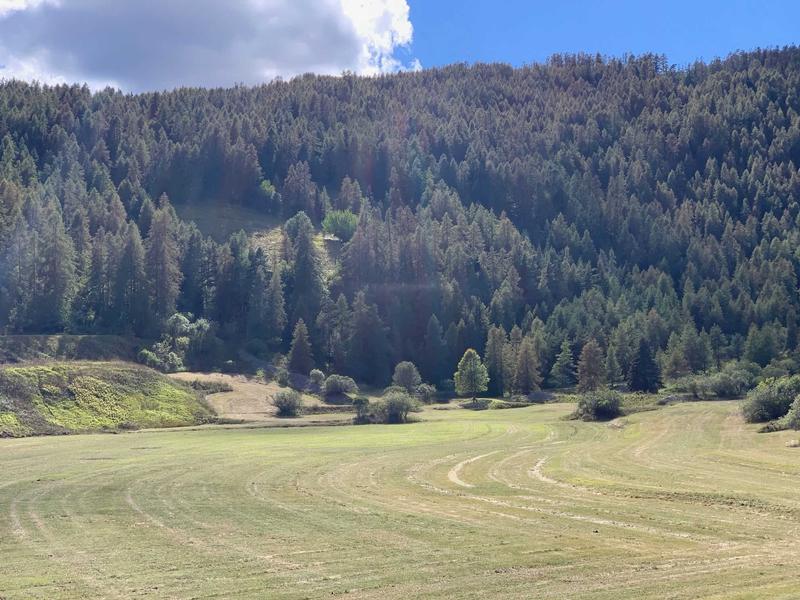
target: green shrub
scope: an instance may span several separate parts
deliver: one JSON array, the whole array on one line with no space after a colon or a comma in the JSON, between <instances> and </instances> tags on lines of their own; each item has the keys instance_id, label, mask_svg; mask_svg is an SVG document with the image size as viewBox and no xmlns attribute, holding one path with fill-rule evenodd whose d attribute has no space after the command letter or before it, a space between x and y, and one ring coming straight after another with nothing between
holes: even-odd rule
<instances>
[{"instance_id":1,"label":"green shrub","mask_svg":"<svg viewBox=\"0 0 800 600\"><path fill-rule=\"evenodd\" d=\"M283 387L287 387L289 384L290 378L288 370L284 368L279 368L276 372L275 379L279 386Z\"/></svg>"},{"instance_id":2,"label":"green shrub","mask_svg":"<svg viewBox=\"0 0 800 600\"><path fill-rule=\"evenodd\" d=\"M800 429L800 394L794 400L791 406L786 419L786 427L793 429Z\"/></svg>"},{"instance_id":3,"label":"green shrub","mask_svg":"<svg viewBox=\"0 0 800 600\"><path fill-rule=\"evenodd\" d=\"M578 418L589 421L613 419L621 414L620 409L622 399L620 394L615 391L606 389L586 393L581 395L579 399L576 414Z\"/></svg>"},{"instance_id":4,"label":"green shrub","mask_svg":"<svg viewBox=\"0 0 800 600\"><path fill-rule=\"evenodd\" d=\"M359 390L357 385L353 379L349 377L340 375L333 374L328 376L324 384L324 394L328 396L344 394L356 394Z\"/></svg>"},{"instance_id":5,"label":"green shrub","mask_svg":"<svg viewBox=\"0 0 800 600\"><path fill-rule=\"evenodd\" d=\"M190 384L193 389L204 392L207 394L212 394L226 392L232 392L233 388L229 383L221 381L207 380L201 380L196 379L190 382Z\"/></svg>"},{"instance_id":6,"label":"green shrub","mask_svg":"<svg viewBox=\"0 0 800 600\"><path fill-rule=\"evenodd\" d=\"M277 409L277 415L280 417L294 417L298 415L302 408L302 398L300 394L293 390L281 390L274 396L274 404Z\"/></svg>"},{"instance_id":7,"label":"green shrub","mask_svg":"<svg viewBox=\"0 0 800 600\"><path fill-rule=\"evenodd\" d=\"M495 399L490 401L487 408L490 410L497 410L519 408L523 408L531 405L527 402L502 400Z\"/></svg>"},{"instance_id":8,"label":"green shrub","mask_svg":"<svg viewBox=\"0 0 800 600\"><path fill-rule=\"evenodd\" d=\"M356 412L356 416L354 419L354 424L364 424L370 422L370 404L369 399L363 396L359 396L353 400L353 406Z\"/></svg>"},{"instance_id":9,"label":"green shrub","mask_svg":"<svg viewBox=\"0 0 800 600\"><path fill-rule=\"evenodd\" d=\"M315 389L320 389L324 383L325 377L324 373L318 369L312 369L309 375L310 385Z\"/></svg>"},{"instance_id":10,"label":"green shrub","mask_svg":"<svg viewBox=\"0 0 800 600\"><path fill-rule=\"evenodd\" d=\"M322 224L324 233L335 236L344 242L349 241L355 232L358 222L358 216L351 212L346 210L334 210L327 213Z\"/></svg>"},{"instance_id":11,"label":"green shrub","mask_svg":"<svg viewBox=\"0 0 800 600\"><path fill-rule=\"evenodd\" d=\"M800 376L778 378L764 381L748 394L745 402L742 407L742 412L746 421L751 423L764 422L780 418L787 414L793 402L800 392Z\"/></svg>"},{"instance_id":12,"label":"green shrub","mask_svg":"<svg viewBox=\"0 0 800 600\"><path fill-rule=\"evenodd\" d=\"M389 424L399 424L408 422L408 413L417 409L414 399L405 392L391 391L383 397L376 403L374 415L377 422Z\"/></svg>"},{"instance_id":13,"label":"green shrub","mask_svg":"<svg viewBox=\"0 0 800 600\"><path fill-rule=\"evenodd\" d=\"M421 402L428 404L435 402L437 399L437 392L435 387L429 384L424 383L417 386L416 392L417 396Z\"/></svg>"}]
</instances>

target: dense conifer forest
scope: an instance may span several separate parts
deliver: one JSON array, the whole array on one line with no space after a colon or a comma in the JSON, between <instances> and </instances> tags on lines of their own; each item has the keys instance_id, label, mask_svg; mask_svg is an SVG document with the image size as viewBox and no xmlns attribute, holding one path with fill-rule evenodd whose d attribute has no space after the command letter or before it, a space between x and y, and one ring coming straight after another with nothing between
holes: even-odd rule
<instances>
[{"instance_id":1,"label":"dense conifer forest","mask_svg":"<svg viewBox=\"0 0 800 600\"><path fill-rule=\"evenodd\" d=\"M124 334L145 340L142 360L171 371L186 366L214 368L247 354L267 359L285 353L303 364L378 385L388 385L397 362L414 361L424 381L447 386L466 348L475 348L487 366L491 394L575 384L580 363L593 380L624 380L634 364L656 361L664 379L713 370L732 360L783 374L796 372L800 227L800 48L735 53L726 59L677 69L657 55L612 59L593 56L554 56L546 63L520 68L482 63L368 78L307 76L256 87L189 89L133 95L109 89L94 93L84 86L41 86L14 81L0 82L0 331L10 333ZM281 244L262 246L242 231L223 243L178 218L175 208L188 204L260 211L284 225ZM335 256L323 257L318 231L337 237Z\"/></svg>"}]
</instances>

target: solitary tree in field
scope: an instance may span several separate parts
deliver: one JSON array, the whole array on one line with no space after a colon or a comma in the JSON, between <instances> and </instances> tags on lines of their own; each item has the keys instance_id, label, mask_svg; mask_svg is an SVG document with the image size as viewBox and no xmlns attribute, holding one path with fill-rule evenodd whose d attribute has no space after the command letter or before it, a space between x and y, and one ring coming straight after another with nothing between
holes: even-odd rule
<instances>
[{"instance_id":1,"label":"solitary tree in field","mask_svg":"<svg viewBox=\"0 0 800 600\"><path fill-rule=\"evenodd\" d=\"M602 350L596 340L591 339L583 346L578 365L578 388L581 392L596 390L605 382L605 363Z\"/></svg>"},{"instance_id":2,"label":"solitary tree in field","mask_svg":"<svg viewBox=\"0 0 800 600\"><path fill-rule=\"evenodd\" d=\"M456 390L459 395L466 396L471 396L474 403L478 393L486 391L488 387L489 378L487 370L476 351L470 348L464 354L458 365L457 371L454 375Z\"/></svg>"},{"instance_id":3,"label":"solitary tree in field","mask_svg":"<svg viewBox=\"0 0 800 600\"><path fill-rule=\"evenodd\" d=\"M303 320L301 318L295 326L292 343L289 354L288 361L288 367L291 372L306 374L310 372L314 367L314 361L307 328Z\"/></svg>"},{"instance_id":4,"label":"solitary tree in field","mask_svg":"<svg viewBox=\"0 0 800 600\"><path fill-rule=\"evenodd\" d=\"M640 340L638 351L632 362L629 377L629 386L632 391L657 392L661 384L661 378L659 369L645 340Z\"/></svg>"},{"instance_id":5,"label":"solitary tree in field","mask_svg":"<svg viewBox=\"0 0 800 600\"><path fill-rule=\"evenodd\" d=\"M414 394L422 381L421 377L415 365L412 362L404 361L396 365L393 377L393 384L404 388L410 394Z\"/></svg>"}]
</instances>

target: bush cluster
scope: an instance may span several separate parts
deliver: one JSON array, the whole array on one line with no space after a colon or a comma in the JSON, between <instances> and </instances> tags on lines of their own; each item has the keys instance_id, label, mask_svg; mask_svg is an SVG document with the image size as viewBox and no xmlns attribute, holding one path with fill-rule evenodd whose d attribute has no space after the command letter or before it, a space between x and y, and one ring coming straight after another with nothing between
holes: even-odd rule
<instances>
[{"instance_id":1,"label":"bush cluster","mask_svg":"<svg viewBox=\"0 0 800 600\"><path fill-rule=\"evenodd\" d=\"M603 390L598 390L586 393L579 398L576 416L584 420L590 421L609 420L615 418L621 414L621 393L612 390L607 389Z\"/></svg>"},{"instance_id":2,"label":"bush cluster","mask_svg":"<svg viewBox=\"0 0 800 600\"><path fill-rule=\"evenodd\" d=\"M324 383L324 395L329 396L343 394L357 394L359 390L358 386L352 378L347 376L333 374L328 376Z\"/></svg>"},{"instance_id":3,"label":"bush cluster","mask_svg":"<svg viewBox=\"0 0 800 600\"><path fill-rule=\"evenodd\" d=\"M800 376L793 376L767 380L761 383L748 394L745 402L742 407L742 412L746 421L752 423L765 422L784 417L788 413L800 391Z\"/></svg>"},{"instance_id":4,"label":"bush cluster","mask_svg":"<svg viewBox=\"0 0 800 600\"><path fill-rule=\"evenodd\" d=\"M297 391L291 390L281 390L274 396L274 404L277 409L277 415L280 417L294 417L298 415L302 408L302 397Z\"/></svg>"}]
</instances>

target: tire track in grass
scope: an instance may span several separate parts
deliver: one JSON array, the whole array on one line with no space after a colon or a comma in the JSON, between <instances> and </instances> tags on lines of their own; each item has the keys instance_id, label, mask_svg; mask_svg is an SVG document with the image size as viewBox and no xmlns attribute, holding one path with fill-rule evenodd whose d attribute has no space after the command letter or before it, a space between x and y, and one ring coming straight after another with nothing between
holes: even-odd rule
<instances>
[{"instance_id":1,"label":"tire track in grass","mask_svg":"<svg viewBox=\"0 0 800 600\"><path fill-rule=\"evenodd\" d=\"M36 503L53 492L82 481L103 475L112 469L107 469L96 473L84 474L76 477L51 480L47 483L15 497L10 506L10 517L17 540L33 551L42 554L50 561L62 567L70 576L78 579L97 592L96 598L123 598L127 597L116 587L108 583L109 576L97 566L97 561L84 549L73 546L59 539L47 525L37 509ZM31 530L25 527L19 511L20 503L25 505L25 516L32 525ZM37 542L36 536L42 540Z\"/></svg>"},{"instance_id":2,"label":"tire track in grass","mask_svg":"<svg viewBox=\"0 0 800 600\"><path fill-rule=\"evenodd\" d=\"M498 450L487 453L463 460L450 469L447 475L449 480L457 485L466 488L474 488L475 486L462 480L459 475L462 469L467 465L478 461L489 456L491 456L501 451Z\"/></svg>"}]
</instances>

